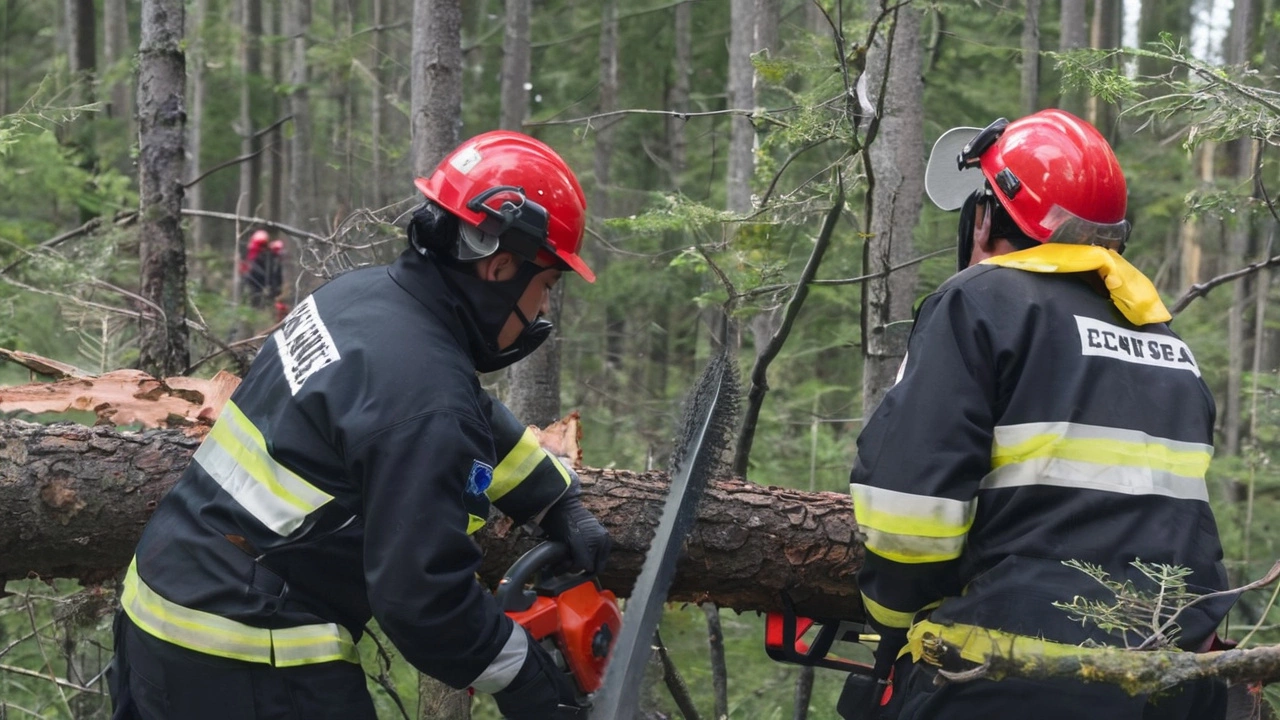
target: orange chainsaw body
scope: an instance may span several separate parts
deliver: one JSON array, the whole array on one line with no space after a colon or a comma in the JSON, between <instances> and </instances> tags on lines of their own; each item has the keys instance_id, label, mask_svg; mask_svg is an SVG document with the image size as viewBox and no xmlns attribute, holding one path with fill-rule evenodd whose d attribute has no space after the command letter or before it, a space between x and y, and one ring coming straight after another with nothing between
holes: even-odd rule
<instances>
[{"instance_id":1,"label":"orange chainsaw body","mask_svg":"<svg viewBox=\"0 0 1280 720\"><path fill-rule=\"evenodd\" d=\"M602 685L606 667L621 626L621 617L615 593L601 588L595 578L578 575L544 577L533 583L532 588L525 588L525 584L563 559L566 552L560 543L546 542L529 551L516 562L501 581L496 596L504 612L539 642L550 640L563 657L566 671L572 676L582 696L590 695Z\"/></svg>"}]
</instances>

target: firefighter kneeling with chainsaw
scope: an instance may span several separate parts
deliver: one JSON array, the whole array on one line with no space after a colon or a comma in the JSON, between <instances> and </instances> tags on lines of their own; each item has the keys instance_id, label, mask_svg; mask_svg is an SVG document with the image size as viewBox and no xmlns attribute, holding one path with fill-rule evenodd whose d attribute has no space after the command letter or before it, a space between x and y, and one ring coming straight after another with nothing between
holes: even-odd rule
<instances>
[{"instance_id":1,"label":"firefighter kneeling with chainsaw","mask_svg":"<svg viewBox=\"0 0 1280 720\"><path fill-rule=\"evenodd\" d=\"M579 254L585 219L585 198L573 173L551 148L523 134L493 131L465 142L417 185L428 200L408 225L409 248L391 265L357 270L336 278L299 304L266 343L177 485L154 511L125 578L111 685L116 719L247 720L258 718L374 720L375 714L355 645L371 616L413 666L449 685L492 693L505 716L531 720L577 716L576 689L543 648L502 612L476 577L482 553L470 536L485 524L491 502L517 523L537 521L548 536L566 544L577 568L600 572L610 551L610 536L580 500L576 476L542 448L512 414L482 389L475 373L501 369L532 353L549 335L548 292L565 270L595 281Z\"/></svg>"},{"instance_id":2,"label":"firefighter kneeling with chainsaw","mask_svg":"<svg viewBox=\"0 0 1280 720\"><path fill-rule=\"evenodd\" d=\"M1045 110L1010 123L1000 119L985 129L957 128L938 140L925 175L930 198L945 210L960 209L958 273L920 304L899 378L861 432L850 490L867 551L858 579L867 613L882 637L877 653L878 691L866 693L851 679L840 707L843 717L942 720L1033 717L1037 720L1173 718L1212 720L1225 714L1225 685L1207 678L1151 696L1130 696L1115 685L1070 680L941 682L937 672L974 670L990 656L1010 653L1049 658L1090 654L1092 644L1137 647L1145 637L1080 621L1053 603L1115 602L1107 588L1064 561L1084 561L1155 596L1159 589L1132 562L1189 568L1188 590L1200 594L1226 589L1221 546L1204 481L1212 452L1215 406L1192 353L1166 324L1171 318L1151 282L1119 255L1128 236L1125 181L1111 147L1093 126L1061 110ZM1220 595L1186 608L1164 634L1182 651L1208 650L1234 598Z\"/></svg>"}]
</instances>

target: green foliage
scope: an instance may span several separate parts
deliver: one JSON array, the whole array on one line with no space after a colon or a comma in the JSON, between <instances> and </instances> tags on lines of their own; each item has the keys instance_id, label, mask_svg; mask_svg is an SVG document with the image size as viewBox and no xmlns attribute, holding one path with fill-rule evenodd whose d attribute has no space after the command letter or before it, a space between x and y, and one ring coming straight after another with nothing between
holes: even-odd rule
<instances>
[{"instance_id":1,"label":"green foliage","mask_svg":"<svg viewBox=\"0 0 1280 720\"><path fill-rule=\"evenodd\" d=\"M1085 573L1113 595L1113 602L1077 596L1070 602L1053 602L1054 606L1069 613L1072 619L1087 625L1092 624L1124 641L1126 647L1133 647L1131 640L1135 634L1141 639L1140 648L1145 649L1161 649L1171 647L1176 643L1180 630L1175 621L1182 611L1201 597L1187 588L1187 579L1193 572L1188 568L1157 563L1147 563L1136 559L1129 564L1138 570L1151 587L1141 587L1131 579L1115 580L1100 566L1077 560L1065 561L1064 565Z\"/></svg>"}]
</instances>

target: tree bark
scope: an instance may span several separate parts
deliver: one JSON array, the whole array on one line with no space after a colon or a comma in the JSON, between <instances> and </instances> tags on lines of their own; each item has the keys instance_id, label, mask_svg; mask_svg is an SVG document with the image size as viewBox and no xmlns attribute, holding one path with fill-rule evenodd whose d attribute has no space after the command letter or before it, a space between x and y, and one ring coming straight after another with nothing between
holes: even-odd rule
<instances>
[{"instance_id":1,"label":"tree bark","mask_svg":"<svg viewBox=\"0 0 1280 720\"><path fill-rule=\"evenodd\" d=\"M290 60L290 83L292 90L289 96L289 103L294 125L294 135L289 144L288 223L294 227L312 227L313 219L311 200L317 188L313 159L311 111L309 89L309 69L307 61L307 37L311 21L311 0L291 0L283 12L282 21L284 34L288 44Z\"/></svg>"},{"instance_id":2,"label":"tree bark","mask_svg":"<svg viewBox=\"0 0 1280 720\"><path fill-rule=\"evenodd\" d=\"M879 128L870 148L868 239L864 245L863 272L868 274L886 271L889 267L907 262L913 255L912 231L919 217L923 194L923 85L921 76L920 15L908 5L894 10L881 26L885 33L877 38L867 54L868 89L878 107ZM864 359L862 417L868 417L892 385L906 351L917 272L913 270L898 271L865 283L861 308Z\"/></svg>"},{"instance_id":3,"label":"tree bark","mask_svg":"<svg viewBox=\"0 0 1280 720\"><path fill-rule=\"evenodd\" d=\"M126 0L105 0L103 4L103 63L107 72L111 72L115 65L131 57L133 50L129 42L129 27ZM107 117L119 120L121 129L127 138L135 138L134 123L133 102L130 96L130 83L126 81L112 83L107 90ZM117 169L126 176L132 172L132 162L126 154L117 160Z\"/></svg>"},{"instance_id":4,"label":"tree bark","mask_svg":"<svg viewBox=\"0 0 1280 720\"><path fill-rule=\"evenodd\" d=\"M241 0L243 31L241 49L241 64L242 72L240 89L239 128L241 135L240 154L248 156L258 151L262 141L255 136L254 110L255 104L254 87L262 75L261 37L263 33L262 0ZM261 159L258 155L240 164L239 171L239 196L237 202L237 214L253 216L259 215ZM237 241L234 262L238 262L239 250Z\"/></svg>"},{"instance_id":5,"label":"tree bark","mask_svg":"<svg viewBox=\"0 0 1280 720\"><path fill-rule=\"evenodd\" d=\"M1121 28L1123 8L1121 0L1094 0L1094 14L1091 31L1091 46L1096 49L1110 49L1119 47L1121 43ZM1114 104L1110 103L1095 95L1091 95L1087 102L1088 119L1115 146L1119 136L1117 125L1117 110ZM1113 67L1117 66L1119 59L1114 57L1106 61Z\"/></svg>"},{"instance_id":6,"label":"tree bark","mask_svg":"<svg viewBox=\"0 0 1280 720\"><path fill-rule=\"evenodd\" d=\"M1086 16L1086 0L1062 0L1060 12L1060 34L1059 51L1066 52L1086 47L1088 43ZM1081 89L1074 89L1063 93L1059 101L1059 108L1083 117L1086 112L1086 92Z\"/></svg>"},{"instance_id":7,"label":"tree bark","mask_svg":"<svg viewBox=\"0 0 1280 720\"><path fill-rule=\"evenodd\" d=\"M1029 115L1039 110L1040 31L1039 26L1040 8L1041 0L1025 0L1025 13L1021 41L1022 55L1021 78L1021 89L1023 113Z\"/></svg>"},{"instance_id":8,"label":"tree bark","mask_svg":"<svg viewBox=\"0 0 1280 720\"><path fill-rule=\"evenodd\" d=\"M506 0L505 6L506 19L503 46L503 58L501 76L501 106L499 128L520 131L527 113L529 92L525 87L529 82L531 74L530 24L531 0Z\"/></svg>"},{"instance_id":9,"label":"tree bark","mask_svg":"<svg viewBox=\"0 0 1280 720\"><path fill-rule=\"evenodd\" d=\"M411 55L411 132L413 171L418 176L427 176L439 161L459 143L461 126L462 74L461 30L462 14L460 0L415 0L413 14L413 41Z\"/></svg>"},{"instance_id":10,"label":"tree bark","mask_svg":"<svg viewBox=\"0 0 1280 720\"><path fill-rule=\"evenodd\" d=\"M728 108L751 111L755 106L754 73L750 57L754 49L756 0L730 0L730 20L731 24L729 45ZM730 115L730 142L727 161L726 180L727 209L735 213L745 214L751 210L751 182L754 172L754 154L755 130L749 118L739 115Z\"/></svg>"},{"instance_id":11,"label":"tree bark","mask_svg":"<svg viewBox=\"0 0 1280 720\"><path fill-rule=\"evenodd\" d=\"M372 25L374 29L371 66L373 70L370 97L370 130L371 180L370 199L371 207L380 208L384 205L384 163L382 149L383 114L385 105L384 96L386 92L386 76L385 65L387 43L382 25L384 21L384 0L372 0Z\"/></svg>"},{"instance_id":12,"label":"tree bark","mask_svg":"<svg viewBox=\"0 0 1280 720\"><path fill-rule=\"evenodd\" d=\"M562 335L557 332L541 347L526 359L510 367L506 373L506 402L516 417L525 423L543 426L561 417L560 404ZM530 24L531 0L507 0L501 84L500 128L520 131L528 110L528 91L525 87L530 78ZM565 277L552 291L549 320L559 325L567 282L579 282Z\"/></svg>"},{"instance_id":13,"label":"tree bark","mask_svg":"<svg viewBox=\"0 0 1280 720\"><path fill-rule=\"evenodd\" d=\"M187 17L188 52L186 58L189 64L188 83L190 101L187 128L187 177L193 179L198 178L202 170L201 156L206 94L205 70L208 51L204 30L209 7L209 0L194 0L191 15ZM193 257L201 257L205 239L205 218L198 216L189 219L190 239ZM198 182L189 187L185 198L187 207L194 210L205 210L202 183Z\"/></svg>"},{"instance_id":14,"label":"tree bark","mask_svg":"<svg viewBox=\"0 0 1280 720\"><path fill-rule=\"evenodd\" d=\"M0 579L38 575L45 578L74 577L93 583L125 567L150 512L181 474L199 443L177 431L118 432L111 428L64 424L45 426L16 420L0 423ZM838 493L812 493L723 478L711 483L679 564L670 597L675 602L711 602L738 611L781 610L781 592L788 591L800 612L820 617L852 617L861 612L854 577L862 558L848 497ZM660 517L669 480L665 473L581 468L585 504L599 516L614 538L614 551L601 583L624 597L628 596ZM480 576L494 586L508 566L535 542L527 532L497 515L476 537L486 553Z\"/></svg>"},{"instance_id":15,"label":"tree bark","mask_svg":"<svg viewBox=\"0 0 1280 720\"><path fill-rule=\"evenodd\" d=\"M142 4L142 26L139 63L138 100L140 135L139 163L141 294L149 303L141 307L139 368L158 378L183 374L189 364L188 333L186 322L186 256L180 218L182 201L183 137L185 123L183 33L184 9L182 0L144 0Z\"/></svg>"}]
</instances>

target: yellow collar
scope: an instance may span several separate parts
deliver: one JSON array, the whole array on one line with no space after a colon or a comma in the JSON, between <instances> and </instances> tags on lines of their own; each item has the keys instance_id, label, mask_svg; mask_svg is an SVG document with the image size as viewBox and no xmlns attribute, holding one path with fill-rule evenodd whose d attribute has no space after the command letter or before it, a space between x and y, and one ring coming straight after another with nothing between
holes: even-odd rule
<instances>
[{"instance_id":1,"label":"yellow collar","mask_svg":"<svg viewBox=\"0 0 1280 720\"><path fill-rule=\"evenodd\" d=\"M1169 321L1171 316L1150 280L1139 270L1113 250L1097 246L1056 243L1046 243L1032 248L986 259L982 263L1041 273L1072 273L1096 271L1110 292L1111 300L1127 319L1138 326Z\"/></svg>"}]
</instances>

